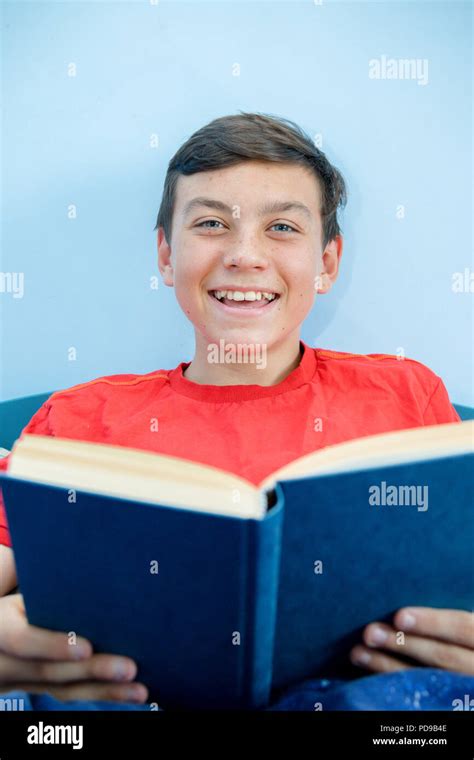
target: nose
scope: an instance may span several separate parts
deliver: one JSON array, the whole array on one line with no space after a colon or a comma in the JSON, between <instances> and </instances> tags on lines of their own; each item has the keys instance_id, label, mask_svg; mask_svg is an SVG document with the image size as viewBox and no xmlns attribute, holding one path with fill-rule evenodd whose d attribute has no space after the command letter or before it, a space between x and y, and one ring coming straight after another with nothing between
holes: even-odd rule
<instances>
[{"instance_id":1,"label":"nose","mask_svg":"<svg viewBox=\"0 0 474 760\"><path fill-rule=\"evenodd\" d=\"M224 252L223 263L227 268L252 269L256 268L263 269L268 268L268 257L264 250L264 246L253 237L242 238L233 245L230 245L228 249Z\"/></svg>"}]
</instances>

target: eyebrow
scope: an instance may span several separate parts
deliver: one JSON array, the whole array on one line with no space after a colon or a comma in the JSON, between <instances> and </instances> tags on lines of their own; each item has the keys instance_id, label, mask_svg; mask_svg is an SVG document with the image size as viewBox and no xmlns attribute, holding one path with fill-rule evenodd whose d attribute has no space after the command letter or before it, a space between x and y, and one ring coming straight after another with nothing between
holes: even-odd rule
<instances>
[{"instance_id":1,"label":"eyebrow","mask_svg":"<svg viewBox=\"0 0 474 760\"><path fill-rule=\"evenodd\" d=\"M288 211L298 211L304 213L308 218L312 218L312 214L309 208L304 204L298 201L272 201L264 204L259 210L259 215L264 216L271 213L276 213ZM184 216L186 217L195 209L199 207L204 207L217 210L224 212L232 213L233 209L228 205L222 201L202 196L194 198L185 205L184 210Z\"/></svg>"}]
</instances>

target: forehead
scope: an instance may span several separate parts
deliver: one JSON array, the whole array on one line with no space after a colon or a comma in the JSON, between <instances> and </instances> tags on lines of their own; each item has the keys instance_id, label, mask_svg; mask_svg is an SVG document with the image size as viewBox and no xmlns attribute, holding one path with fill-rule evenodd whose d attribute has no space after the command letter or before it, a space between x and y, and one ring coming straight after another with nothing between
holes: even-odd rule
<instances>
[{"instance_id":1,"label":"forehead","mask_svg":"<svg viewBox=\"0 0 474 760\"><path fill-rule=\"evenodd\" d=\"M220 200L229 205L237 205L251 207L257 200L295 202L303 204L309 208L311 213L318 217L321 204L321 194L318 179L310 167L294 164L252 160L243 162L232 166L194 174L188 176L180 175L177 180L175 200L175 211L182 214L192 200L205 195Z\"/></svg>"}]
</instances>

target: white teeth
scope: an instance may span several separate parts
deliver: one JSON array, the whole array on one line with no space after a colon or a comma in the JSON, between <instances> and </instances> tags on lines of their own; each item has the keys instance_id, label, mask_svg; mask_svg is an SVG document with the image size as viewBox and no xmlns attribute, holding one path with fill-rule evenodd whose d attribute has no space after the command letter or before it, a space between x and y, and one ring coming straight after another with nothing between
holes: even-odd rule
<instances>
[{"instance_id":1,"label":"white teeth","mask_svg":"<svg viewBox=\"0 0 474 760\"><path fill-rule=\"evenodd\" d=\"M276 294L268 292L258 291L249 291L245 292L239 291L214 291L214 295L220 300L226 298L230 300L242 301L244 300L249 301L262 300L262 298L266 299L270 301L275 299Z\"/></svg>"}]
</instances>

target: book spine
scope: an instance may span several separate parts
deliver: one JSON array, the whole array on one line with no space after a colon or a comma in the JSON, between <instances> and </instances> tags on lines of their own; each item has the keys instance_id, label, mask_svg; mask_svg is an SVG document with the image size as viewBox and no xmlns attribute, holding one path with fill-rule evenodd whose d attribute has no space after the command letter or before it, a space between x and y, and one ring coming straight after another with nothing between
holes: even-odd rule
<instances>
[{"instance_id":1,"label":"book spine","mask_svg":"<svg viewBox=\"0 0 474 760\"><path fill-rule=\"evenodd\" d=\"M282 526L283 520L283 492L277 484L277 503L267 514L263 520L245 520L244 559L245 571L244 582L244 640L241 679L243 707L252 709L265 707L268 703L271 689L280 564Z\"/></svg>"}]
</instances>

